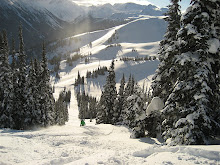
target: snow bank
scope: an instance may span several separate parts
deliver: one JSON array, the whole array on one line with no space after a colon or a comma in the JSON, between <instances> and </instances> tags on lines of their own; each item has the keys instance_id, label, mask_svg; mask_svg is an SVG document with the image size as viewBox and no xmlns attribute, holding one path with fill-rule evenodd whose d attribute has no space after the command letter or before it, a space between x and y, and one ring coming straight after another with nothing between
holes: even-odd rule
<instances>
[{"instance_id":1,"label":"snow bank","mask_svg":"<svg viewBox=\"0 0 220 165\"><path fill-rule=\"evenodd\" d=\"M164 102L158 97L154 97L151 102L148 106L146 111L146 115L150 115L152 111L156 111L161 110L164 108Z\"/></svg>"},{"instance_id":2,"label":"snow bank","mask_svg":"<svg viewBox=\"0 0 220 165\"><path fill-rule=\"evenodd\" d=\"M193 164L211 164L216 165L219 163L220 159L220 152L218 151L212 151L204 149L193 148L189 146L185 147L184 146L172 147L154 145L150 147L145 150L138 151L133 153L133 156L145 158L145 164L182 164L186 165ZM219 146L209 146L206 148L214 148Z\"/></svg>"},{"instance_id":3,"label":"snow bank","mask_svg":"<svg viewBox=\"0 0 220 165\"><path fill-rule=\"evenodd\" d=\"M209 48L209 52L214 54L217 53L218 50L220 46L220 43L218 39L215 38L208 41Z\"/></svg>"}]
</instances>

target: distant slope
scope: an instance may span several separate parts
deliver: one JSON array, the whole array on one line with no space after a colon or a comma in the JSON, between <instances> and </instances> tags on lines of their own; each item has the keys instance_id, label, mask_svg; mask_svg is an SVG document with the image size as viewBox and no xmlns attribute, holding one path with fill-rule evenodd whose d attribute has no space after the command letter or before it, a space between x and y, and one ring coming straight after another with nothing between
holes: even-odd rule
<instances>
[{"instance_id":1,"label":"distant slope","mask_svg":"<svg viewBox=\"0 0 220 165\"><path fill-rule=\"evenodd\" d=\"M159 18L151 18L147 19L143 18L144 19L140 19L118 30L118 34L119 39L116 41L120 43L122 42L139 43L153 42L162 40L164 34L167 26L164 20Z\"/></svg>"},{"instance_id":2,"label":"distant slope","mask_svg":"<svg viewBox=\"0 0 220 165\"><path fill-rule=\"evenodd\" d=\"M92 33L86 33L69 38L65 39L72 42L67 42L67 46L59 47L52 52L48 53L48 56L53 57L53 55L63 54L68 57L73 57L76 53L72 51L78 47L80 49L79 53L84 56L89 58L89 63L85 63L85 60L83 59L73 62L72 66L69 66L64 57L60 67L61 69L59 73L61 78L55 86L60 87L68 86L72 86L76 77L77 77L78 71L80 72L81 76L85 76L87 71L92 71L96 69L100 66L105 66L109 67L112 59L116 60L115 64L116 78L117 83L119 83L123 73L124 73L127 80L130 74L134 75L135 79L141 84L145 83L145 86L149 87L151 82L152 75L154 74L156 69L159 62L158 60L140 61L129 61L125 62L120 60L120 58L125 57L157 57L157 54L160 40L163 38L163 34L166 30L166 25L164 21L161 17L141 17L136 20L130 22L116 27L100 31L90 32ZM87 79L86 82L85 91L91 95L98 97L100 96L102 87L105 83L105 76L99 76L98 79ZM91 46L89 45L90 41L92 43Z\"/></svg>"},{"instance_id":3,"label":"distant slope","mask_svg":"<svg viewBox=\"0 0 220 165\"><path fill-rule=\"evenodd\" d=\"M73 36L65 39L66 45L57 48L51 52L48 53L49 57L53 57L54 55L63 54L67 54L68 57L75 49L80 48L80 53L86 56L91 53L98 58L103 59L110 59L115 58L122 55L127 56L140 56L152 54L152 53L157 54L158 42L162 39L164 34L166 30L166 24L162 17L141 17L137 19L128 23L104 30L91 32ZM115 48L110 47L111 44L116 44L121 43L122 48L117 47ZM137 52L132 52L132 48L137 49ZM87 46L91 41L92 47ZM73 54L70 56L74 56L74 52ZM120 50L123 49L123 52Z\"/></svg>"}]
</instances>

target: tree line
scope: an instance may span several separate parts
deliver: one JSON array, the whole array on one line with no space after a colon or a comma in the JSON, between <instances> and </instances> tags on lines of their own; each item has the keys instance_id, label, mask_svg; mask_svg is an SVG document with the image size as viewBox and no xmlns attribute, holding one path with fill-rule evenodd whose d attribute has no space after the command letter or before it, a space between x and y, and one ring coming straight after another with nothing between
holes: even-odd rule
<instances>
[{"instance_id":1,"label":"tree line","mask_svg":"<svg viewBox=\"0 0 220 165\"><path fill-rule=\"evenodd\" d=\"M77 95L77 101L79 109L79 119L89 119L91 120L96 118L97 110L97 103L98 103L95 97L89 96L87 93L86 95L84 90L82 93L78 92Z\"/></svg>"},{"instance_id":2,"label":"tree line","mask_svg":"<svg viewBox=\"0 0 220 165\"><path fill-rule=\"evenodd\" d=\"M62 94L56 103L53 96L53 92L52 88L50 84L50 73L47 67L47 61L45 47L43 43L42 50L42 58L40 62L36 59L32 60L28 66L26 59L26 55L24 49L24 44L21 24L19 27L19 49L17 52L15 49L15 43L13 39L11 49L11 55L9 56L10 49L8 44L7 33L5 30L0 34L0 101L0 128L9 128L21 130L25 129L29 129L35 127L46 127L52 125L59 124L63 124L69 119L66 117L64 118L60 116L64 114L68 117L68 113L66 104L58 104L58 102L61 98ZM61 112L61 110L58 105L65 109L65 113Z\"/></svg>"},{"instance_id":3,"label":"tree line","mask_svg":"<svg viewBox=\"0 0 220 165\"><path fill-rule=\"evenodd\" d=\"M156 57L154 56L150 56L140 57L136 56L138 57L120 57L120 61L148 61L153 60L151 61L156 60Z\"/></svg>"},{"instance_id":4,"label":"tree line","mask_svg":"<svg viewBox=\"0 0 220 165\"><path fill-rule=\"evenodd\" d=\"M146 95L139 85L135 82L134 78L131 74L128 81L126 85L124 74L121 80L119 91L117 93L116 87L114 67L114 59L108 71L108 75L106 79L106 83L102 92L100 100L98 103L97 108L96 123L99 124L103 123L104 124L108 124L119 125L117 124L128 126L132 131L132 137L137 138L145 136L145 121L146 117L145 113L146 109Z\"/></svg>"}]
</instances>

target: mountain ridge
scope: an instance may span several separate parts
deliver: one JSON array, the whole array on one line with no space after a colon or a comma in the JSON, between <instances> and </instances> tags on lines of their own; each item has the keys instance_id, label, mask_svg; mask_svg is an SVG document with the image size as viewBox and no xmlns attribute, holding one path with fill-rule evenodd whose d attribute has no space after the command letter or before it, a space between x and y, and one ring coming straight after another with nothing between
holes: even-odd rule
<instances>
[{"instance_id":1,"label":"mountain ridge","mask_svg":"<svg viewBox=\"0 0 220 165\"><path fill-rule=\"evenodd\" d=\"M80 6L73 2L69 0L64 1L56 0L32 0L34 1L26 0L1 0L0 5L0 19L1 23L0 26L0 30L7 29L10 41L13 36L17 41L18 27L20 23L22 24L24 37L28 48L34 47L44 41L48 42L60 39L77 34L97 30L101 30L107 28L113 27L125 23L130 19L134 19L141 14L147 6L132 3L122 4L117 4L113 5L107 4L99 6L95 6L87 7ZM155 8L159 13L162 11L154 6L149 8ZM102 13L106 10L105 14Z\"/></svg>"}]
</instances>

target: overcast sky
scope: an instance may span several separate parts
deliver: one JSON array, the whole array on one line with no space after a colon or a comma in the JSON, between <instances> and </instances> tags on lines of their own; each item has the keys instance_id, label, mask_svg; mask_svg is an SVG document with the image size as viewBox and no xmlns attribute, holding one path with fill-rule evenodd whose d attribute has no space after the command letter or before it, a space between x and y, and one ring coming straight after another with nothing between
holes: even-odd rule
<instances>
[{"instance_id":1,"label":"overcast sky","mask_svg":"<svg viewBox=\"0 0 220 165\"><path fill-rule=\"evenodd\" d=\"M113 4L116 3L120 3L133 2L141 4L146 4L146 5L150 4L150 3L155 5L159 7L166 7L168 4L169 6L170 0L72 0L75 2L79 4L80 3L82 5L95 5L109 3ZM185 9L189 6L190 0L182 0L182 2L180 3L182 7L181 10L187 10Z\"/></svg>"}]
</instances>

